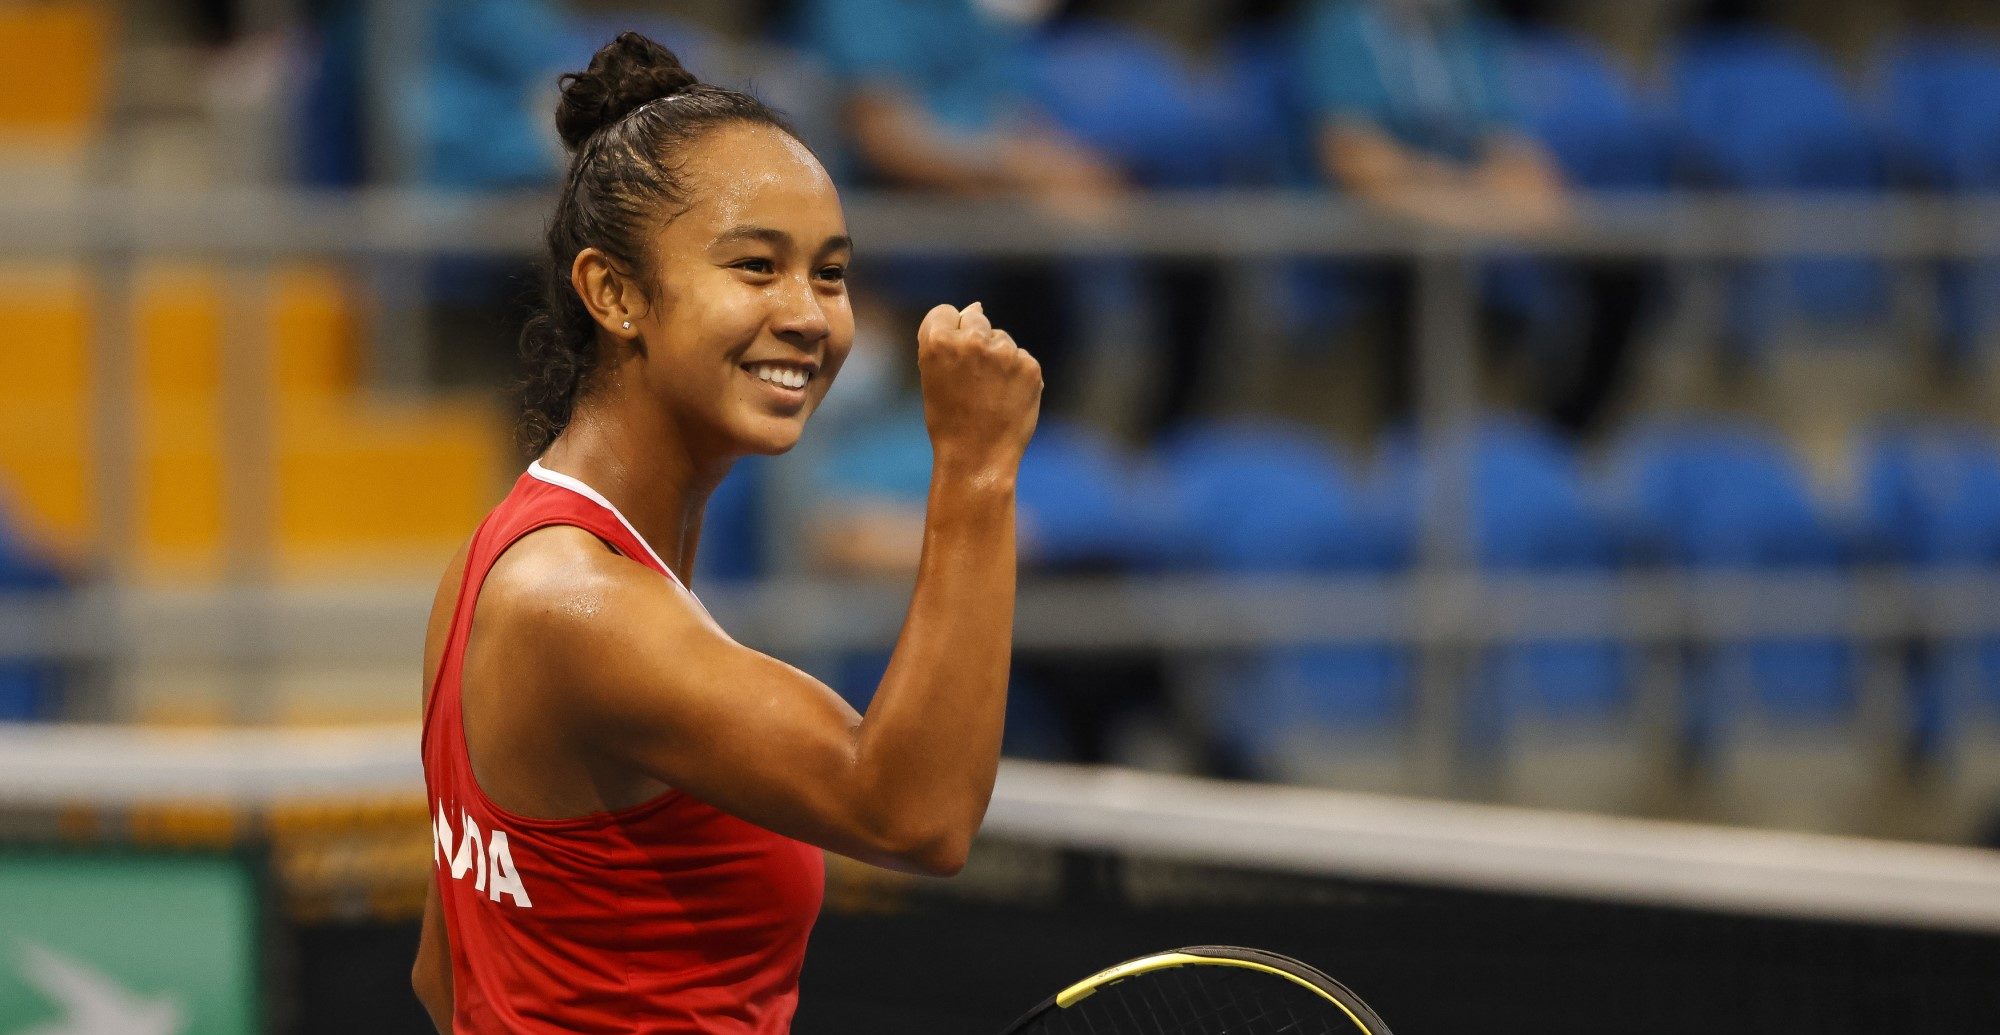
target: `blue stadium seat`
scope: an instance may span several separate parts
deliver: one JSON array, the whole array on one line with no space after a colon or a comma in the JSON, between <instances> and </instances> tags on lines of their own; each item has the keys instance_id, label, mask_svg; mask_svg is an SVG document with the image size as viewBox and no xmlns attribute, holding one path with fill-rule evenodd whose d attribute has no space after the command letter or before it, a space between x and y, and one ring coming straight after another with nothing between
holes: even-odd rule
<instances>
[{"instance_id":1,"label":"blue stadium seat","mask_svg":"<svg viewBox=\"0 0 2000 1035\"><path fill-rule=\"evenodd\" d=\"M1084 427L1045 418L1038 426L1022 463L1017 486L1022 560L1031 567L1064 569L1106 569L1119 567L1144 553L1139 542L1145 534L1134 506L1130 486L1132 464L1104 437Z\"/></svg>"},{"instance_id":2,"label":"blue stadium seat","mask_svg":"<svg viewBox=\"0 0 2000 1035\"><path fill-rule=\"evenodd\" d=\"M1168 527L1164 547L1171 566L1235 571L1391 571L1408 562L1408 535L1395 531L1372 505L1330 447L1308 430L1276 422L1246 420L1198 424L1180 429L1160 445L1158 456L1165 477L1157 488L1162 518Z\"/></svg>"},{"instance_id":3,"label":"blue stadium seat","mask_svg":"<svg viewBox=\"0 0 2000 1035\"><path fill-rule=\"evenodd\" d=\"M1926 185L1945 190L1979 189L2000 183L2000 111L1993 106L2000 98L2000 45L1961 37L1909 36L1888 45L1881 58L1882 101L1901 156Z\"/></svg>"},{"instance_id":4,"label":"blue stadium seat","mask_svg":"<svg viewBox=\"0 0 2000 1035\"><path fill-rule=\"evenodd\" d=\"M1646 100L1603 49L1581 37L1554 31L1517 33L1509 39L1504 66L1507 90L1518 110L1523 130L1546 146L1567 180L1587 190L1611 192L1658 191L1667 187L1671 172L1671 136L1664 113ZM1562 342L1578 311L1588 311L1593 304L1576 270L1543 260L1514 256L1489 262L1488 288L1495 307L1525 319L1535 338Z\"/></svg>"},{"instance_id":5,"label":"blue stadium seat","mask_svg":"<svg viewBox=\"0 0 2000 1035\"><path fill-rule=\"evenodd\" d=\"M1473 452L1475 561L1483 570L1494 573L1539 574L1610 572L1621 561L1621 544L1605 509L1592 497L1573 444L1547 428L1509 419L1491 419L1480 427ZM1615 642L1585 639L1507 643L1497 646L1486 660L1474 732L1498 732L1478 728L1517 720L1588 721L1611 718L1627 704L1627 650ZM1409 436L1402 436L1384 450L1385 476L1399 524L1416 528L1423 500L1439 490L1437 464L1420 454Z\"/></svg>"},{"instance_id":6,"label":"blue stadium seat","mask_svg":"<svg viewBox=\"0 0 2000 1035\"><path fill-rule=\"evenodd\" d=\"M1745 30L1697 35L1682 46L1674 65L1675 94L1682 134L1679 148L1685 174L1698 184L1752 192L1877 192L1886 186L1888 163L1885 137L1847 93L1829 62L1800 39L1772 32ZM1866 259L1799 258L1751 265L1732 287L1728 329L1738 346L1755 347L1766 343L1782 319L1793 315L1828 324L1877 324L1888 316L1890 282L1880 262Z\"/></svg>"},{"instance_id":7,"label":"blue stadium seat","mask_svg":"<svg viewBox=\"0 0 2000 1035\"><path fill-rule=\"evenodd\" d=\"M696 568L696 586L715 580L742 582L768 573L764 538L766 534L764 496L769 459L752 455L738 461L710 498L704 515Z\"/></svg>"},{"instance_id":8,"label":"blue stadium seat","mask_svg":"<svg viewBox=\"0 0 2000 1035\"><path fill-rule=\"evenodd\" d=\"M1983 567L2000 563L2000 449L1987 431L1964 426L1896 427L1876 432L1864 448L1864 505L1870 524L1895 560L1921 567Z\"/></svg>"},{"instance_id":9,"label":"blue stadium seat","mask_svg":"<svg viewBox=\"0 0 2000 1035\"><path fill-rule=\"evenodd\" d=\"M1638 432L1622 444L1620 482L1631 523L1656 560L1702 573L1831 572L1849 562L1852 545L1848 536L1816 509L1802 470L1785 445L1767 432L1745 425L1660 425ZM1701 737L1750 708L1759 716L1783 723L1812 725L1843 720L1852 712L1855 672L1853 649L1839 638L1789 636L1723 644L1691 671L1692 733ZM1738 684L1748 685L1747 701L1733 694Z\"/></svg>"},{"instance_id":10,"label":"blue stadium seat","mask_svg":"<svg viewBox=\"0 0 2000 1035\"><path fill-rule=\"evenodd\" d=\"M1651 106L1604 50L1579 36L1551 31L1516 35L1507 60L1508 84L1530 132L1549 148L1571 181L1593 190L1660 190L1668 186L1671 170L1671 133L1664 113Z\"/></svg>"},{"instance_id":11,"label":"blue stadium seat","mask_svg":"<svg viewBox=\"0 0 2000 1035\"><path fill-rule=\"evenodd\" d=\"M1368 505L1356 483L1329 448L1304 431L1276 424L1226 423L1185 428L1160 448L1161 484L1158 491L1164 533L1153 541L1166 568L1240 573L1335 572L1358 576L1388 573L1408 563L1408 541ZM1406 707L1410 665L1406 652L1387 643L1266 650L1233 665L1216 716L1224 740L1255 760L1286 735L1301 730L1350 730L1379 727L1400 720Z\"/></svg>"},{"instance_id":12,"label":"blue stadium seat","mask_svg":"<svg viewBox=\"0 0 2000 1035\"><path fill-rule=\"evenodd\" d=\"M1227 80L1237 90L1233 118L1238 121L1237 140L1227 168L1230 182L1250 186L1315 187L1321 182L1315 150L1308 134L1296 130L1308 122L1300 95L1297 65L1298 49L1286 32L1273 26L1240 30L1222 47Z\"/></svg>"},{"instance_id":13,"label":"blue stadium seat","mask_svg":"<svg viewBox=\"0 0 2000 1035\"><path fill-rule=\"evenodd\" d=\"M2000 45L1961 36L1912 35L1891 43L1881 56L1882 104L1902 160L1918 186L1951 193L1991 193L2000 189ZM1979 344L2000 320L2000 262L1990 260L1945 264L1938 277L1946 349L1961 356Z\"/></svg>"},{"instance_id":14,"label":"blue stadium seat","mask_svg":"<svg viewBox=\"0 0 2000 1035\"><path fill-rule=\"evenodd\" d=\"M61 671L54 659L32 658L0 659L0 720L13 721L48 718L60 707ZM36 553L11 522L4 497L0 497L0 596L16 595L43 596L62 592L66 583L60 572L47 560Z\"/></svg>"},{"instance_id":15,"label":"blue stadium seat","mask_svg":"<svg viewBox=\"0 0 2000 1035\"><path fill-rule=\"evenodd\" d=\"M1166 43L1142 32L1101 21L1082 19L1042 39L1037 47L1034 98L1064 130L1114 159L1146 188L1214 188L1271 166L1267 160L1283 148L1279 113L1269 109L1256 81L1240 76L1238 66L1226 61L1211 69L1196 69Z\"/></svg>"},{"instance_id":16,"label":"blue stadium seat","mask_svg":"<svg viewBox=\"0 0 2000 1035\"><path fill-rule=\"evenodd\" d=\"M1862 466L1864 510L1872 531L1890 559L1922 570L1977 569L1990 571L2000 563L2000 448L1989 433L1966 426L1887 429L1875 434L1864 448ZM1926 646L1914 676L1915 732L1919 744L1933 744L1949 722L1969 708L2000 712L2000 640L1953 640Z\"/></svg>"}]
</instances>

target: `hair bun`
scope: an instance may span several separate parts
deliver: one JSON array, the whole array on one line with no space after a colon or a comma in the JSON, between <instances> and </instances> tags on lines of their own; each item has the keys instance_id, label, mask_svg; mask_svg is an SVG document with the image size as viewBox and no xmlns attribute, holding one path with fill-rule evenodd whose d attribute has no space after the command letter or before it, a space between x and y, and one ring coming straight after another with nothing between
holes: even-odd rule
<instances>
[{"instance_id":1,"label":"hair bun","mask_svg":"<svg viewBox=\"0 0 2000 1035\"><path fill-rule=\"evenodd\" d=\"M556 127L567 148L575 152L598 130L615 123L645 103L690 89L700 83L672 51L639 33L626 31L596 52L585 71L560 76L561 95L556 114Z\"/></svg>"}]
</instances>

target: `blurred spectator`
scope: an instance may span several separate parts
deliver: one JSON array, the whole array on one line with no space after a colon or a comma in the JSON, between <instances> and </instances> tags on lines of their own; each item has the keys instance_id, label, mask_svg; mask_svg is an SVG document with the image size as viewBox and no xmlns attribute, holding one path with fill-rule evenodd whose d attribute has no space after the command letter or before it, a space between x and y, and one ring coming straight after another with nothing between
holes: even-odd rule
<instances>
[{"instance_id":1,"label":"blurred spectator","mask_svg":"<svg viewBox=\"0 0 2000 1035\"><path fill-rule=\"evenodd\" d=\"M679 4L671 15L643 8L599 17L554 0L424 0L423 24L427 32L421 89L412 92L410 109L399 114L420 153L417 171L425 185L456 191L502 191L548 188L561 173L566 159L551 123L561 74L586 67L595 50L619 31L635 29L673 49L699 76L712 81L756 74L721 34L682 18ZM514 345L532 277L515 261L446 257L433 265L429 278L433 378L442 384L487 387L509 383L514 375Z\"/></svg>"},{"instance_id":2,"label":"blurred spectator","mask_svg":"<svg viewBox=\"0 0 2000 1035\"><path fill-rule=\"evenodd\" d=\"M1037 102L1063 131L1104 157L1136 189L1181 191L1277 185L1284 170L1288 131L1270 85L1273 48L1255 46L1229 18L1224 6L1205 0L1085 0L1039 42L1033 88ZM1114 313L1125 337L1146 343L1148 353L1114 365L1140 376L1145 400L1136 422L1142 432L1153 434L1193 416L1208 381L1218 343L1223 288L1218 260L1188 257L1116 264L1094 259L1074 283L1092 313Z\"/></svg>"},{"instance_id":3,"label":"blurred spectator","mask_svg":"<svg viewBox=\"0 0 2000 1035\"><path fill-rule=\"evenodd\" d=\"M1027 95L1031 30L1049 5L978 0L804 0L801 24L807 43L824 56L845 87L845 116L865 176L892 185L969 195L1023 193L1060 208L1083 211L1123 191L1120 175L1104 158L1057 132L1036 110Z\"/></svg>"},{"instance_id":4,"label":"blurred spectator","mask_svg":"<svg viewBox=\"0 0 2000 1035\"><path fill-rule=\"evenodd\" d=\"M1281 55L1263 47L1263 27L1238 24L1214 0L1081 0L1073 14L1056 23L1038 44L1034 96L1056 124L1116 165L1135 186L1146 189L1206 189L1227 186L1270 186L1287 143L1276 96L1263 88Z\"/></svg>"},{"instance_id":5,"label":"blurred spectator","mask_svg":"<svg viewBox=\"0 0 2000 1035\"><path fill-rule=\"evenodd\" d=\"M363 80L363 25L361 5L350 0L313 0L306 4L301 81L292 127L296 142L293 173L302 185L319 188L352 188L363 184L366 174Z\"/></svg>"},{"instance_id":6,"label":"blurred spectator","mask_svg":"<svg viewBox=\"0 0 2000 1035\"><path fill-rule=\"evenodd\" d=\"M857 331L856 344L833 389L814 418L813 432L780 461L805 486L797 500L809 509L788 523L803 530L808 567L823 574L906 578L914 574L919 559L930 474L930 445L913 366L914 348L885 305L864 293L853 297Z\"/></svg>"},{"instance_id":7,"label":"blurred spectator","mask_svg":"<svg viewBox=\"0 0 2000 1035\"><path fill-rule=\"evenodd\" d=\"M1496 29L1465 0L1315 0L1307 9L1299 37L1301 90L1321 172L1331 183L1387 213L1445 230L1505 238L1527 236L1557 228L1569 213L1568 189L1546 149L1520 132L1501 70L1502 42ZM1564 272L1582 280L1588 317L1575 323L1574 340L1537 344L1543 363L1536 376L1541 405L1555 422L1573 433L1593 429L1623 377L1642 306L1643 278L1627 263L1596 262L1570 265ZM1374 272L1388 324L1386 401L1392 417L1405 415L1412 402L1414 271L1405 263Z\"/></svg>"},{"instance_id":8,"label":"blurred spectator","mask_svg":"<svg viewBox=\"0 0 2000 1035\"><path fill-rule=\"evenodd\" d=\"M621 31L637 30L671 49L705 81L755 88L760 96L791 111L802 99L794 85L795 55L765 53L756 40L756 3L683 2L672 5L639 6L619 12L583 10L552 0L429 0L431 33L425 109L418 114L426 153L425 180L439 186L483 190L541 186L553 182L565 161L551 121L560 74L583 68L597 48Z\"/></svg>"},{"instance_id":9,"label":"blurred spectator","mask_svg":"<svg viewBox=\"0 0 2000 1035\"><path fill-rule=\"evenodd\" d=\"M399 119L416 147L415 173L425 185L455 191L505 191L545 187L561 173L563 156L551 122L559 74L585 66L596 47L564 5L548 0L426 0L423 80ZM520 305L532 280L524 263L513 259L444 256L433 262L427 276L431 379L454 388L509 384L515 372L515 342L524 314Z\"/></svg>"},{"instance_id":10,"label":"blurred spectator","mask_svg":"<svg viewBox=\"0 0 2000 1035\"><path fill-rule=\"evenodd\" d=\"M1120 173L1106 160L1055 129L1029 100L1030 40L1048 4L953 0L804 0L798 22L803 44L823 58L842 87L841 113L860 183L971 197L1021 195L1068 216L1087 217L1124 190ZM1057 269L1047 262L928 261L899 263L879 279L904 304L920 308L948 298L961 305L976 299L1041 360L1053 395L1069 384L1077 334L1072 302Z\"/></svg>"},{"instance_id":11,"label":"blurred spectator","mask_svg":"<svg viewBox=\"0 0 2000 1035\"><path fill-rule=\"evenodd\" d=\"M558 74L585 66L595 47L561 5L544 0L430 0L428 57L423 105L416 118L423 145L423 180L448 188L486 190L539 186L551 181L560 169L561 152L550 122Z\"/></svg>"}]
</instances>

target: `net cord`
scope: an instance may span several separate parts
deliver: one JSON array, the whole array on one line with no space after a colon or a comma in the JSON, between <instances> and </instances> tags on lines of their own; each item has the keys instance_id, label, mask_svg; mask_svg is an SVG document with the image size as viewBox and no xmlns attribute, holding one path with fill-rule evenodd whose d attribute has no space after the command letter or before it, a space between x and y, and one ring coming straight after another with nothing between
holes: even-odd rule
<instances>
[{"instance_id":1,"label":"net cord","mask_svg":"<svg viewBox=\"0 0 2000 1035\"><path fill-rule=\"evenodd\" d=\"M1711 826L1208 780L1152 773L1006 760L1003 764L982 833L1016 841L1251 869L1761 915L1891 924L2000 933L2000 853L1977 849ZM253 809L318 798L393 797L423 792L415 724L313 729L170 730L66 724L0 724L0 807L141 806L152 804L221 804Z\"/></svg>"}]
</instances>

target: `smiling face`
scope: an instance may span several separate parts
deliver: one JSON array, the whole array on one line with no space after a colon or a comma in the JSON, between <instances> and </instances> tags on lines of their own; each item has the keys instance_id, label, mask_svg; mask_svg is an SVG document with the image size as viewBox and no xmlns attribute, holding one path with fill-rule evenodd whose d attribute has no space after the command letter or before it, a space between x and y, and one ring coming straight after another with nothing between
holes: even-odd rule
<instances>
[{"instance_id":1,"label":"smiling face","mask_svg":"<svg viewBox=\"0 0 2000 1035\"><path fill-rule=\"evenodd\" d=\"M609 269L587 270L588 254L578 257L578 290L596 292L608 305L592 306L606 332L631 344L616 379L639 382L647 402L698 451L714 457L782 453L793 446L851 348L855 330L845 280L851 250L837 193L828 175L803 144L778 128L734 123L708 132L687 146L676 171L692 204L663 222L649 240L643 293L615 283Z\"/></svg>"}]
</instances>

